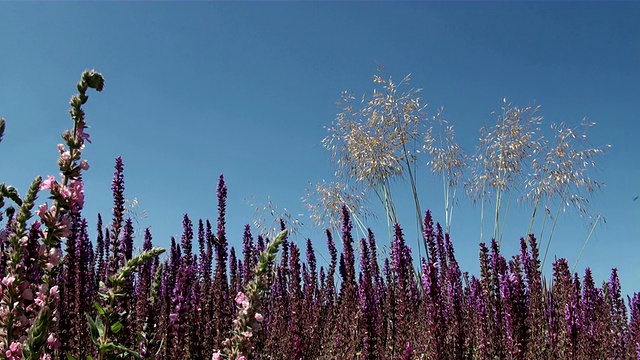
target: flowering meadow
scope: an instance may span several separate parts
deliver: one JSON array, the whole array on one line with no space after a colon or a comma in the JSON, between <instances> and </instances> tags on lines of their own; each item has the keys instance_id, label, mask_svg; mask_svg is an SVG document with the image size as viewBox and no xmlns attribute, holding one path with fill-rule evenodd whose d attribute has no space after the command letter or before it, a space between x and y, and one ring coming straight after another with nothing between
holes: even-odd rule
<instances>
[{"instance_id":1,"label":"flowering meadow","mask_svg":"<svg viewBox=\"0 0 640 360\"><path fill-rule=\"evenodd\" d=\"M81 155L85 146L91 143L82 106L88 101L88 90L103 91L104 77L96 71L85 71L70 102L73 127L62 134L65 143L58 145L60 175L36 178L22 197L17 188L0 182L0 358L13 359L506 359L640 359L640 293L623 298L616 268L602 285L595 282L588 267L581 273L572 273L566 259L555 259L552 279L543 278L538 243L534 234L520 240L520 252L509 257L500 252L499 240L479 244L480 272L462 272L456 260L452 239L427 210L421 220L424 242L422 256L411 251L400 224L391 224L388 257L370 230L360 239L353 237L353 216L346 205L336 205L341 221L326 232L326 239L300 244L288 239L285 221L280 221L280 233L270 238L245 228L241 249L229 246L225 227L227 186L222 175L217 182L217 221L182 218L182 238L172 239L169 250L154 247L150 229L137 229L125 210L124 162L117 157L112 183L113 203L110 219L85 219L82 214L84 199L82 174L90 165ZM315 255L325 244L329 255L327 266L319 266ZM134 233L144 233L143 244L134 244ZM89 238L89 227L96 228L96 239ZM0 141L5 129L5 120L0 121Z\"/></svg>"}]
</instances>

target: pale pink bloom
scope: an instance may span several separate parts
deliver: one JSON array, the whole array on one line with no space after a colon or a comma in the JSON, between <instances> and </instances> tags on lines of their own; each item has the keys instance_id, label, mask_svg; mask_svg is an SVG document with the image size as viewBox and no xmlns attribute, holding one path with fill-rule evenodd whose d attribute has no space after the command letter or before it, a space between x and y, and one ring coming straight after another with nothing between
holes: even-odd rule
<instances>
[{"instance_id":1,"label":"pale pink bloom","mask_svg":"<svg viewBox=\"0 0 640 360\"><path fill-rule=\"evenodd\" d=\"M71 180L69 186L71 193L71 205L72 211L77 212L84 207L84 197L83 182L79 180Z\"/></svg>"},{"instance_id":2,"label":"pale pink bloom","mask_svg":"<svg viewBox=\"0 0 640 360\"><path fill-rule=\"evenodd\" d=\"M250 307L248 306L250 305L249 300L243 292L239 292L236 297L235 300L235 301L237 304L242 306L243 310L245 310L243 313L246 314L246 310Z\"/></svg>"},{"instance_id":3,"label":"pale pink bloom","mask_svg":"<svg viewBox=\"0 0 640 360\"><path fill-rule=\"evenodd\" d=\"M80 163L80 168L83 170L89 170L90 167L87 160L83 159L82 159Z\"/></svg>"},{"instance_id":4,"label":"pale pink bloom","mask_svg":"<svg viewBox=\"0 0 640 360\"><path fill-rule=\"evenodd\" d=\"M40 205L36 211L36 214L41 217L48 211L48 203L45 202L44 204Z\"/></svg>"},{"instance_id":5,"label":"pale pink bloom","mask_svg":"<svg viewBox=\"0 0 640 360\"><path fill-rule=\"evenodd\" d=\"M62 257L62 252L60 248L53 248L49 250L49 253L48 262L55 266L59 265L60 261Z\"/></svg>"},{"instance_id":6,"label":"pale pink bloom","mask_svg":"<svg viewBox=\"0 0 640 360\"><path fill-rule=\"evenodd\" d=\"M240 355L235 359L238 360L245 360L247 359L244 355Z\"/></svg>"},{"instance_id":7,"label":"pale pink bloom","mask_svg":"<svg viewBox=\"0 0 640 360\"><path fill-rule=\"evenodd\" d=\"M11 286L16 279L15 276L11 275L7 276L5 276L2 280L2 284L6 286L7 287L11 287Z\"/></svg>"},{"instance_id":8,"label":"pale pink bloom","mask_svg":"<svg viewBox=\"0 0 640 360\"><path fill-rule=\"evenodd\" d=\"M35 299L34 298L34 303L39 307L43 307L46 303L46 299L44 294L42 292L38 292Z\"/></svg>"},{"instance_id":9,"label":"pale pink bloom","mask_svg":"<svg viewBox=\"0 0 640 360\"><path fill-rule=\"evenodd\" d=\"M65 213L60 219L58 223L59 224L56 224L57 229L60 231L60 236L63 237L68 237L72 234L71 221L69 214Z\"/></svg>"},{"instance_id":10,"label":"pale pink bloom","mask_svg":"<svg viewBox=\"0 0 640 360\"><path fill-rule=\"evenodd\" d=\"M58 144L57 146L58 150L60 153L61 155L65 150L65 148L63 144Z\"/></svg>"},{"instance_id":11,"label":"pale pink bloom","mask_svg":"<svg viewBox=\"0 0 640 360\"><path fill-rule=\"evenodd\" d=\"M39 187L39 190L50 189L51 189L52 186L56 181L54 176L49 175L47 179L42 182Z\"/></svg>"},{"instance_id":12,"label":"pale pink bloom","mask_svg":"<svg viewBox=\"0 0 640 360\"><path fill-rule=\"evenodd\" d=\"M51 349L57 349L60 347L60 343L56 337L55 338L54 334L50 333L47 339L47 346Z\"/></svg>"},{"instance_id":13,"label":"pale pink bloom","mask_svg":"<svg viewBox=\"0 0 640 360\"><path fill-rule=\"evenodd\" d=\"M222 355L220 351L215 351L217 352L214 352L212 356L212 360L222 360L221 354Z\"/></svg>"},{"instance_id":14,"label":"pale pink bloom","mask_svg":"<svg viewBox=\"0 0 640 360\"><path fill-rule=\"evenodd\" d=\"M72 195L72 191L69 186L65 186L65 187L60 188L59 193L64 199L70 199Z\"/></svg>"},{"instance_id":15,"label":"pale pink bloom","mask_svg":"<svg viewBox=\"0 0 640 360\"><path fill-rule=\"evenodd\" d=\"M15 342L12 342L5 354L7 360L21 360L22 358L22 344L18 342L14 341Z\"/></svg>"},{"instance_id":16,"label":"pale pink bloom","mask_svg":"<svg viewBox=\"0 0 640 360\"><path fill-rule=\"evenodd\" d=\"M241 335L246 338L251 338L252 336L252 332L250 331L243 331L245 332L241 332Z\"/></svg>"},{"instance_id":17,"label":"pale pink bloom","mask_svg":"<svg viewBox=\"0 0 640 360\"><path fill-rule=\"evenodd\" d=\"M76 129L76 136L83 141L85 140L90 143L91 143L90 138L89 140L90 135L85 133L83 128L82 126L78 126Z\"/></svg>"},{"instance_id":18,"label":"pale pink bloom","mask_svg":"<svg viewBox=\"0 0 640 360\"><path fill-rule=\"evenodd\" d=\"M58 285L54 285L50 290L49 294L53 299L57 301L59 298L59 294Z\"/></svg>"},{"instance_id":19,"label":"pale pink bloom","mask_svg":"<svg viewBox=\"0 0 640 360\"><path fill-rule=\"evenodd\" d=\"M43 354L43 356L42 354L39 360L50 360L52 359L51 355L47 354Z\"/></svg>"},{"instance_id":20,"label":"pale pink bloom","mask_svg":"<svg viewBox=\"0 0 640 360\"><path fill-rule=\"evenodd\" d=\"M257 322L262 322L263 320L264 319L262 314L258 313L256 313L254 317Z\"/></svg>"},{"instance_id":21,"label":"pale pink bloom","mask_svg":"<svg viewBox=\"0 0 640 360\"><path fill-rule=\"evenodd\" d=\"M62 160L66 163L67 162L71 159L71 156L69 151L64 151L61 155Z\"/></svg>"}]
</instances>

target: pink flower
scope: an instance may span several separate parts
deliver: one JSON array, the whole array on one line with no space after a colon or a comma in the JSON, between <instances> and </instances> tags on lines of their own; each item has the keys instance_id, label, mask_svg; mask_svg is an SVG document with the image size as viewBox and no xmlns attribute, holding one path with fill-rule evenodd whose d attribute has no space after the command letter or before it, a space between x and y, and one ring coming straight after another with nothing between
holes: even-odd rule
<instances>
[{"instance_id":1,"label":"pink flower","mask_svg":"<svg viewBox=\"0 0 640 360\"><path fill-rule=\"evenodd\" d=\"M78 126L76 129L76 136L83 141L85 141L85 140L90 143L91 143L90 138L89 140L90 135L85 133L84 130L83 126Z\"/></svg>"},{"instance_id":2,"label":"pink flower","mask_svg":"<svg viewBox=\"0 0 640 360\"><path fill-rule=\"evenodd\" d=\"M246 338L251 338L252 336L252 332L250 331L243 331L245 332L241 332L241 335Z\"/></svg>"},{"instance_id":3,"label":"pink flower","mask_svg":"<svg viewBox=\"0 0 640 360\"><path fill-rule=\"evenodd\" d=\"M215 351L217 352L214 352L212 356L212 360L222 360L221 353L220 351Z\"/></svg>"},{"instance_id":4,"label":"pink flower","mask_svg":"<svg viewBox=\"0 0 640 360\"><path fill-rule=\"evenodd\" d=\"M7 360L21 360L22 358L22 344L18 342L14 341L15 342L12 342L9 348L5 353Z\"/></svg>"},{"instance_id":5,"label":"pink flower","mask_svg":"<svg viewBox=\"0 0 640 360\"><path fill-rule=\"evenodd\" d=\"M264 319L262 314L258 313L256 313L254 317L257 322L262 322L263 320Z\"/></svg>"},{"instance_id":6,"label":"pink flower","mask_svg":"<svg viewBox=\"0 0 640 360\"><path fill-rule=\"evenodd\" d=\"M247 309L248 311L249 305L250 305L249 300L243 292L239 292L236 297L235 300L235 301L237 304L242 306L243 310L245 310L245 314Z\"/></svg>"},{"instance_id":7,"label":"pink flower","mask_svg":"<svg viewBox=\"0 0 640 360\"><path fill-rule=\"evenodd\" d=\"M46 214L49 209L49 204L45 203L39 206L38 205L38 210L36 210L36 215L40 216L41 220L43 218L44 214ZM44 222L44 219L43 220Z\"/></svg>"},{"instance_id":8,"label":"pink flower","mask_svg":"<svg viewBox=\"0 0 640 360\"><path fill-rule=\"evenodd\" d=\"M72 211L75 213L79 212L83 208L84 204L84 197L83 182L79 180L72 180L69 184L71 205Z\"/></svg>"},{"instance_id":9,"label":"pink flower","mask_svg":"<svg viewBox=\"0 0 640 360\"><path fill-rule=\"evenodd\" d=\"M39 190L51 189L54 183L56 183L55 177L50 175L49 175L47 179L42 182L39 187Z\"/></svg>"},{"instance_id":10,"label":"pink flower","mask_svg":"<svg viewBox=\"0 0 640 360\"><path fill-rule=\"evenodd\" d=\"M6 286L7 287L11 287L11 286L16 279L15 276L11 275L7 276L5 276L2 280L2 284Z\"/></svg>"},{"instance_id":11,"label":"pink flower","mask_svg":"<svg viewBox=\"0 0 640 360\"><path fill-rule=\"evenodd\" d=\"M79 167L83 170L89 170L90 167L87 161L88 160L82 159Z\"/></svg>"},{"instance_id":12,"label":"pink flower","mask_svg":"<svg viewBox=\"0 0 640 360\"><path fill-rule=\"evenodd\" d=\"M47 339L47 346L51 349L57 349L60 347L60 343L56 337L55 338L54 334L50 333Z\"/></svg>"},{"instance_id":13,"label":"pink flower","mask_svg":"<svg viewBox=\"0 0 640 360\"><path fill-rule=\"evenodd\" d=\"M65 150L64 145L62 144L58 144L57 146L58 150L60 153L61 155Z\"/></svg>"},{"instance_id":14,"label":"pink flower","mask_svg":"<svg viewBox=\"0 0 640 360\"><path fill-rule=\"evenodd\" d=\"M55 266L59 265L62 256L62 252L60 248L53 248L49 250L49 253L48 262Z\"/></svg>"},{"instance_id":15,"label":"pink flower","mask_svg":"<svg viewBox=\"0 0 640 360\"><path fill-rule=\"evenodd\" d=\"M59 298L59 294L58 285L55 285L50 289L49 294L51 297L52 298L57 301Z\"/></svg>"},{"instance_id":16,"label":"pink flower","mask_svg":"<svg viewBox=\"0 0 640 360\"><path fill-rule=\"evenodd\" d=\"M35 299L34 298L34 302L37 306L42 307L46 304L46 299L44 294L40 292L38 292Z\"/></svg>"},{"instance_id":17,"label":"pink flower","mask_svg":"<svg viewBox=\"0 0 640 360\"><path fill-rule=\"evenodd\" d=\"M240 355L235 359L238 360L245 360L247 359L244 355Z\"/></svg>"}]
</instances>

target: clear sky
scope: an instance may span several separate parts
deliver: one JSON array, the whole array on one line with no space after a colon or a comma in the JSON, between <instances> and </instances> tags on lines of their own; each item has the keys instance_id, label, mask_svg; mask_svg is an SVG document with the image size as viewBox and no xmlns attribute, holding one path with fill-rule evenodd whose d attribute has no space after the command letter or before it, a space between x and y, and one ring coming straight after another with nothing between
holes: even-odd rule
<instances>
[{"instance_id":1,"label":"clear sky","mask_svg":"<svg viewBox=\"0 0 640 360\"><path fill-rule=\"evenodd\" d=\"M93 225L98 212L110 219L110 185L115 157L123 156L127 199L137 198L148 215L141 225L151 227L156 245L167 246L171 235L180 236L182 214L189 213L192 219L216 217L215 179L223 172L229 188L228 231L231 245L239 247L243 225L257 216L246 200L264 204L267 198L294 215L306 212L301 200L309 183L333 179L330 154L320 143L339 109L334 104L344 89L359 95L372 92L376 61L384 66L385 74L399 80L410 72L414 86L425 88L422 97L430 112L444 105L447 117L455 126L462 148L473 154L482 124L496 121L491 112L499 109L504 96L516 105L540 104L545 126L558 121L577 126L584 116L597 123L589 137L593 145L613 144L592 175L608 185L591 200L591 209L605 217L607 224L597 227L578 266L581 276L586 265L592 267L596 281L606 280L612 267L619 268L624 293L640 291L640 202L632 199L640 194L640 124L640 3L550 3L335 3L226 3L130 2L0 3L0 9L0 115L8 120L5 138L1 144L0 181L16 186L23 195L34 176L56 174L57 145L62 131L72 125L67 112L69 99L82 70L94 68L105 75L106 87L102 94L91 93L86 109L91 140L83 154L92 167L84 176L87 201L84 214ZM479 211L462 197L452 225L453 242L463 271L478 273ZM562 215L550 249L551 256L566 257L573 265L590 229L574 212ZM422 166L418 177L423 207L433 209L436 220L443 221L441 183ZM511 226L504 235L503 252L508 258L517 252L517 240L527 225L526 207L513 203ZM394 188L408 235L415 229L410 193L405 182ZM324 238L307 217L300 217L306 225L302 232L326 253ZM387 231L383 220L369 223L383 242Z\"/></svg>"}]
</instances>

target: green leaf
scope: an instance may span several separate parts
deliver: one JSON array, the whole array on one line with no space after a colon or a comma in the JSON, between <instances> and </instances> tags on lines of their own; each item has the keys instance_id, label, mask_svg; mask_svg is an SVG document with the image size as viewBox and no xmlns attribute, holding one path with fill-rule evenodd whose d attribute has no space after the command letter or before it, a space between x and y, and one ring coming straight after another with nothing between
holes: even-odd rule
<instances>
[{"instance_id":1,"label":"green leaf","mask_svg":"<svg viewBox=\"0 0 640 360\"><path fill-rule=\"evenodd\" d=\"M101 319L99 318L97 318L96 322L95 322L99 338L104 338L104 325Z\"/></svg>"},{"instance_id":2,"label":"green leaf","mask_svg":"<svg viewBox=\"0 0 640 360\"><path fill-rule=\"evenodd\" d=\"M116 345L114 343L110 342L107 343L99 345L99 351L102 352L102 351L107 352L112 352L116 349Z\"/></svg>"},{"instance_id":3,"label":"green leaf","mask_svg":"<svg viewBox=\"0 0 640 360\"><path fill-rule=\"evenodd\" d=\"M123 328L123 324L119 321L111 325L111 331L115 334L116 334Z\"/></svg>"},{"instance_id":4,"label":"green leaf","mask_svg":"<svg viewBox=\"0 0 640 360\"><path fill-rule=\"evenodd\" d=\"M90 328L92 340L95 345L98 345L98 341L99 335L95 321L88 315L90 314L85 314Z\"/></svg>"},{"instance_id":5,"label":"green leaf","mask_svg":"<svg viewBox=\"0 0 640 360\"><path fill-rule=\"evenodd\" d=\"M117 348L117 349L122 351L137 358L141 358L141 357L137 352L130 349L122 345L116 344L113 345Z\"/></svg>"},{"instance_id":6,"label":"green leaf","mask_svg":"<svg viewBox=\"0 0 640 360\"><path fill-rule=\"evenodd\" d=\"M75 360L77 359L73 356L69 354L66 355L67 359L68 360Z\"/></svg>"},{"instance_id":7,"label":"green leaf","mask_svg":"<svg viewBox=\"0 0 640 360\"><path fill-rule=\"evenodd\" d=\"M99 314L103 316L105 315L105 311L104 310L97 301L94 301L93 305L97 310Z\"/></svg>"}]
</instances>

